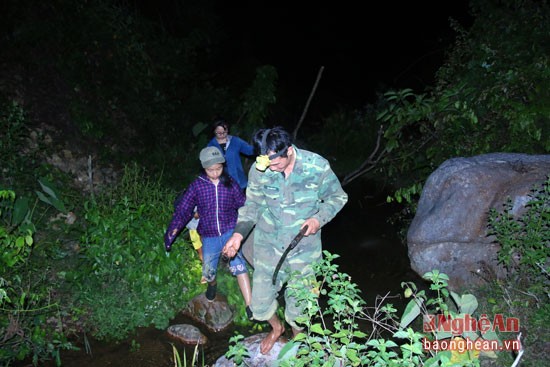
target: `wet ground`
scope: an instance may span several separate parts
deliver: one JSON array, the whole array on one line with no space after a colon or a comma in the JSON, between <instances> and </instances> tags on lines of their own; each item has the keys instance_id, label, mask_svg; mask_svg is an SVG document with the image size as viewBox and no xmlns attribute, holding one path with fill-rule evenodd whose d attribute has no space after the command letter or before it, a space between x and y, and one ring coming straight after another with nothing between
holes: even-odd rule
<instances>
[{"instance_id":1,"label":"wet ground","mask_svg":"<svg viewBox=\"0 0 550 367\"><path fill-rule=\"evenodd\" d=\"M402 307L403 300L399 295L401 281L411 281L420 282L419 277L410 270L406 247L397 236L397 231L386 220L396 210L386 205L383 197L368 200L361 197L355 198L350 195L350 201L338 216L323 229L323 243L324 249L342 256L335 261L339 266L339 270L350 275L353 282L359 286L368 305L373 306L378 295L393 294L392 302L398 309ZM118 344L106 343L89 340L91 353L87 353L83 345L78 352L66 351L62 353L62 367L102 367L106 366L155 367L174 366L173 344L183 360L185 354L187 366L191 366L192 355L197 352L199 360L198 366L210 366L227 351L230 338L237 329L231 328L221 333L212 333L202 330L209 340L205 346L195 350L171 339L165 331L152 328L145 328L137 331L135 335ZM170 324L194 323L181 315ZM251 335L252 330L238 330L243 336Z\"/></svg>"}]
</instances>

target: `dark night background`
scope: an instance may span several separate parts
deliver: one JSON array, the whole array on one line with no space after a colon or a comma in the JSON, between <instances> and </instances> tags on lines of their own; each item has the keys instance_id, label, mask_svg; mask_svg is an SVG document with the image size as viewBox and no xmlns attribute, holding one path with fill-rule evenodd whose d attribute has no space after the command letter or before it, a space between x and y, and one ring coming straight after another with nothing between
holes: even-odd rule
<instances>
[{"instance_id":1,"label":"dark night background","mask_svg":"<svg viewBox=\"0 0 550 367\"><path fill-rule=\"evenodd\" d=\"M413 2L382 2L376 3L354 2L331 3L309 2L263 2L245 1L231 2L223 1L215 2L212 9L219 15L219 19L212 19L225 37L217 71L225 74L250 65L274 65L279 73L280 101L287 101L297 120L309 95L321 66L325 68L310 109L326 114L336 109L338 105L356 107L375 102L377 92L382 93L392 88L412 88L418 92L431 85L437 70L443 63L446 48L453 44L456 34L449 23L451 18L467 29L472 20L469 15L467 0L441 3ZM185 28L177 2L173 0L157 2L143 1L134 2L140 12L175 33Z\"/></svg>"},{"instance_id":2,"label":"dark night background","mask_svg":"<svg viewBox=\"0 0 550 367\"><path fill-rule=\"evenodd\" d=\"M213 136L209 124L221 115L228 120L233 134L248 140L255 128L279 125L297 130L297 146L323 155L343 182L350 201L323 230L323 248L339 256L337 264L358 286L370 305L388 292L400 294L403 280L424 284L411 269L405 237L424 181L445 159L497 152L548 154L548 72L548 7L533 0L460 0L444 2L356 2L180 0L58 0L44 3L30 0L4 0L0 2L0 157L0 186L12 189L34 206L20 210L37 230L33 251L21 257L19 247L5 248L3 259L17 259L4 277L15 282L10 297L45 311L42 319L13 303L13 314L2 314L0 326L10 324L17 341L7 358L25 355L24 367L33 357L50 359L59 348L45 333L27 341L25 330L45 330L51 334L63 326L63 337L76 338L80 351L62 351L63 366L93 367L106 365L169 366L173 355L165 330L156 329L159 325L183 321L174 319L190 295L203 292L198 258L190 267L186 261L196 253L192 246L183 246L166 257L162 237L172 214L174 197L195 177L199 166L198 153ZM56 205L40 199L41 176L50 179L77 220L65 226ZM227 351L229 335L214 335L206 360L213 360ZM321 67L325 69L302 126L298 123ZM535 348L545 352L547 331L534 324ZM548 309L536 314L536 324L547 325ZM226 289L241 302L236 282L229 282ZM402 308L407 300L396 296L391 307ZM10 232L28 236L20 222ZM0 362L7 345L0 342ZM93 357L86 349L88 341L93 344ZM279 74L274 83L270 66Z\"/></svg>"}]
</instances>

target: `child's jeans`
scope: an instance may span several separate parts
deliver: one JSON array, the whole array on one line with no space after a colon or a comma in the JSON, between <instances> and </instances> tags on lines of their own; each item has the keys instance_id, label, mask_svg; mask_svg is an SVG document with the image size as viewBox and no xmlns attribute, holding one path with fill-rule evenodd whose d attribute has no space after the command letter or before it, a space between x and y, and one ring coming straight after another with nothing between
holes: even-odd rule
<instances>
[{"instance_id":1,"label":"child's jeans","mask_svg":"<svg viewBox=\"0 0 550 367\"><path fill-rule=\"evenodd\" d=\"M233 233L233 230L230 230L218 237L202 237L203 247L203 268L202 273L204 278L209 282L214 281L216 276L218 266L222 250L226 243ZM239 249L239 251L236 256L229 261L229 270L233 276L239 275L247 272L246 260Z\"/></svg>"}]
</instances>

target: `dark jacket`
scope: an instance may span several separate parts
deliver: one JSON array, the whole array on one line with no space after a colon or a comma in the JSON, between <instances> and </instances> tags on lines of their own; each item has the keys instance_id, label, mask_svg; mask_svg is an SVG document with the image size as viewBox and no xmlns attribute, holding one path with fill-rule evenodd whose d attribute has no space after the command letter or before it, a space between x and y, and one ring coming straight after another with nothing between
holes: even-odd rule
<instances>
[{"instance_id":1,"label":"dark jacket","mask_svg":"<svg viewBox=\"0 0 550 367\"><path fill-rule=\"evenodd\" d=\"M236 181L231 178L229 188L221 183L214 185L205 174L202 174L191 183L176 206L172 219L165 234L165 245L170 246L177 235L193 217L195 206L200 217L199 223L197 229L198 233L203 237L215 237L235 228L239 208L245 203L245 196ZM170 234L176 229L175 236Z\"/></svg>"},{"instance_id":2,"label":"dark jacket","mask_svg":"<svg viewBox=\"0 0 550 367\"><path fill-rule=\"evenodd\" d=\"M225 152L217 141L215 137L211 139L207 146L214 146L224 153L227 168L229 175L237 181L241 189L245 189L247 185L247 178L242 165L241 154L249 156L253 155L254 151L252 146L242 139L236 136L228 135L227 138L228 140Z\"/></svg>"}]
</instances>

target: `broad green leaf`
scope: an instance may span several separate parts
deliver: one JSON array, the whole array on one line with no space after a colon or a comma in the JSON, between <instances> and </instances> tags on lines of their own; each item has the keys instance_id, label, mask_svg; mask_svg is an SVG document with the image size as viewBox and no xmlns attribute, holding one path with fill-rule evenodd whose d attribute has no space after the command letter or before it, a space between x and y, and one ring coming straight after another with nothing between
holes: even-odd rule
<instances>
[{"instance_id":1,"label":"broad green leaf","mask_svg":"<svg viewBox=\"0 0 550 367\"><path fill-rule=\"evenodd\" d=\"M40 200L50 205L53 205L49 198L46 197L42 192L36 191L35 191Z\"/></svg>"},{"instance_id":2,"label":"broad green leaf","mask_svg":"<svg viewBox=\"0 0 550 367\"><path fill-rule=\"evenodd\" d=\"M344 330L341 330L331 336L334 338L341 338L348 335L348 332Z\"/></svg>"},{"instance_id":3,"label":"broad green leaf","mask_svg":"<svg viewBox=\"0 0 550 367\"><path fill-rule=\"evenodd\" d=\"M416 299L412 299L407 305L404 312L402 318L401 316L400 328L404 328L406 327L419 316L421 311Z\"/></svg>"},{"instance_id":4,"label":"broad green leaf","mask_svg":"<svg viewBox=\"0 0 550 367\"><path fill-rule=\"evenodd\" d=\"M463 313L472 315L478 307L478 303L477 299L474 295L470 294L463 294L460 301L460 312Z\"/></svg>"},{"instance_id":5,"label":"broad green leaf","mask_svg":"<svg viewBox=\"0 0 550 367\"><path fill-rule=\"evenodd\" d=\"M460 313L468 314L472 315L474 313L478 306L477 298L473 294L468 294L460 295L452 291L451 292L451 296L453 300L459 308Z\"/></svg>"},{"instance_id":6,"label":"broad green leaf","mask_svg":"<svg viewBox=\"0 0 550 367\"><path fill-rule=\"evenodd\" d=\"M63 203L58 199L54 197L47 198L42 192L36 191L35 191L40 200L54 207L58 210L63 213L67 213Z\"/></svg>"},{"instance_id":7,"label":"broad green leaf","mask_svg":"<svg viewBox=\"0 0 550 367\"><path fill-rule=\"evenodd\" d=\"M393 337L398 338L399 338L403 339L408 338L409 334L404 330L399 330L393 334Z\"/></svg>"},{"instance_id":8,"label":"broad green leaf","mask_svg":"<svg viewBox=\"0 0 550 367\"><path fill-rule=\"evenodd\" d=\"M67 211L65 207L63 202L57 198L52 198L52 205L59 211L63 213L66 213Z\"/></svg>"},{"instance_id":9,"label":"broad green leaf","mask_svg":"<svg viewBox=\"0 0 550 367\"><path fill-rule=\"evenodd\" d=\"M491 330L491 329L482 334L484 340L496 340L500 342L501 341L495 330Z\"/></svg>"},{"instance_id":10,"label":"broad green leaf","mask_svg":"<svg viewBox=\"0 0 550 367\"><path fill-rule=\"evenodd\" d=\"M352 362L357 362L361 360L357 357L357 351L352 349L348 349L346 352L346 357Z\"/></svg>"},{"instance_id":11,"label":"broad green leaf","mask_svg":"<svg viewBox=\"0 0 550 367\"><path fill-rule=\"evenodd\" d=\"M24 247L25 239L24 237L18 237L16 240L16 247L20 249L23 247Z\"/></svg>"},{"instance_id":12,"label":"broad green leaf","mask_svg":"<svg viewBox=\"0 0 550 367\"><path fill-rule=\"evenodd\" d=\"M311 328L311 332L316 333L322 335L324 335L324 333L323 329L320 324L313 324Z\"/></svg>"},{"instance_id":13,"label":"broad green leaf","mask_svg":"<svg viewBox=\"0 0 550 367\"><path fill-rule=\"evenodd\" d=\"M50 196L54 198L57 198L57 196L54 190L54 188L53 184L46 179L44 178L40 178L38 181L43 191L47 193Z\"/></svg>"},{"instance_id":14,"label":"broad green leaf","mask_svg":"<svg viewBox=\"0 0 550 367\"><path fill-rule=\"evenodd\" d=\"M12 220L12 225L16 226L23 222L23 221L29 212L29 199L24 197L18 197L14 204Z\"/></svg>"},{"instance_id":15,"label":"broad green leaf","mask_svg":"<svg viewBox=\"0 0 550 367\"><path fill-rule=\"evenodd\" d=\"M311 347L316 350L322 350L323 348L322 344L318 342L315 342L311 344Z\"/></svg>"},{"instance_id":16,"label":"broad green leaf","mask_svg":"<svg viewBox=\"0 0 550 367\"><path fill-rule=\"evenodd\" d=\"M290 341L286 343L280 351L277 358L279 360L284 360L296 355L296 353L301 344L301 343L297 342L293 340L290 340Z\"/></svg>"},{"instance_id":17,"label":"broad green leaf","mask_svg":"<svg viewBox=\"0 0 550 367\"><path fill-rule=\"evenodd\" d=\"M42 192L36 191L37 194L40 200L53 206L62 213L66 213L67 211L65 208L64 204L58 197L55 191L53 184L46 179L42 178L38 180L41 187L44 192L49 195L48 199Z\"/></svg>"},{"instance_id":18,"label":"broad green leaf","mask_svg":"<svg viewBox=\"0 0 550 367\"><path fill-rule=\"evenodd\" d=\"M453 336L452 332L448 331L436 331L434 334L435 338L439 340L446 339L447 339Z\"/></svg>"},{"instance_id":19,"label":"broad green leaf","mask_svg":"<svg viewBox=\"0 0 550 367\"><path fill-rule=\"evenodd\" d=\"M360 338L364 338L367 337L367 334L358 330L353 332L353 336Z\"/></svg>"}]
</instances>

